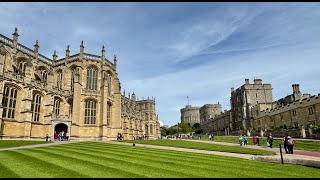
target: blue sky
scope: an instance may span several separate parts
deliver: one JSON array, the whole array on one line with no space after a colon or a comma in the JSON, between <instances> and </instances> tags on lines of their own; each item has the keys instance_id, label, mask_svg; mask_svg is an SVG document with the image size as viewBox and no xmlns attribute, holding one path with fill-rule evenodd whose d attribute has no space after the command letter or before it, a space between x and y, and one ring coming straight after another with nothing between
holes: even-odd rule
<instances>
[{"instance_id":1,"label":"blue sky","mask_svg":"<svg viewBox=\"0 0 320 180\"><path fill-rule=\"evenodd\" d=\"M39 39L40 53L52 58L53 50L57 51L60 58L65 56L65 50L68 44L72 55L79 52L80 41L84 40L85 52L100 55L102 45L106 46L107 58L112 60L113 54L117 54L118 64L118 72L122 88L129 92L134 92L140 99L155 96L157 112L162 123L166 125L174 125L180 121L180 111L187 103L187 96L190 96L190 104L197 106L208 104L221 103L223 109L230 109L230 87L240 87L247 77L252 84L254 78L260 78L265 83L271 83L273 87L273 99L276 100L292 93L292 84L299 83L302 93L318 94L320 89L319 75L320 55L320 3L316 2L308 3L295 2L287 3L272 2L266 3L227 3L221 2L195 3L179 2L171 3L161 2L157 3L127 2L101 3L52 3L47 2L29 3L10 3L0 2L0 33L11 38L14 28L17 27L20 35L19 42L32 49L35 41Z\"/></svg>"}]
</instances>

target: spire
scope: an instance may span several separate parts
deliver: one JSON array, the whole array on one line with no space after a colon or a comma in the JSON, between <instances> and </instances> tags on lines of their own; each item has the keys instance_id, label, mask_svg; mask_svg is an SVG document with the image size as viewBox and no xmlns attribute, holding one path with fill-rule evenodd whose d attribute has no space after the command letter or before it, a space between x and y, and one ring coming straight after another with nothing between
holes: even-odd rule
<instances>
[{"instance_id":1,"label":"spire","mask_svg":"<svg viewBox=\"0 0 320 180\"><path fill-rule=\"evenodd\" d=\"M103 44L102 49L102 58L101 56L103 63L106 57L106 55L105 46Z\"/></svg>"},{"instance_id":2,"label":"spire","mask_svg":"<svg viewBox=\"0 0 320 180\"><path fill-rule=\"evenodd\" d=\"M36 40L36 44L34 46L34 55L37 60L38 57L38 53L39 49L38 40Z\"/></svg>"},{"instance_id":3,"label":"spire","mask_svg":"<svg viewBox=\"0 0 320 180\"><path fill-rule=\"evenodd\" d=\"M81 61L83 58L84 48L83 41L81 41L80 50L80 54L79 57Z\"/></svg>"},{"instance_id":4,"label":"spire","mask_svg":"<svg viewBox=\"0 0 320 180\"><path fill-rule=\"evenodd\" d=\"M125 97L125 91L124 89L123 94Z\"/></svg>"},{"instance_id":5,"label":"spire","mask_svg":"<svg viewBox=\"0 0 320 180\"><path fill-rule=\"evenodd\" d=\"M18 30L19 29L15 28L15 32L11 35L13 35L13 46L14 50L16 50L18 42L18 38L19 34L18 35Z\"/></svg>"},{"instance_id":6,"label":"spire","mask_svg":"<svg viewBox=\"0 0 320 180\"><path fill-rule=\"evenodd\" d=\"M70 54L70 49L69 51L70 45L68 45L66 51L66 56L68 56L69 58Z\"/></svg>"},{"instance_id":7,"label":"spire","mask_svg":"<svg viewBox=\"0 0 320 180\"><path fill-rule=\"evenodd\" d=\"M57 61L58 57L56 50L54 50L53 59L53 61Z\"/></svg>"},{"instance_id":8,"label":"spire","mask_svg":"<svg viewBox=\"0 0 320 180\"><path fill-rule=\"evenodd\" d=\"M114 54L114 65L116 69L117 63L116 54L115 56Z\"/></svg>"}]
</instances>

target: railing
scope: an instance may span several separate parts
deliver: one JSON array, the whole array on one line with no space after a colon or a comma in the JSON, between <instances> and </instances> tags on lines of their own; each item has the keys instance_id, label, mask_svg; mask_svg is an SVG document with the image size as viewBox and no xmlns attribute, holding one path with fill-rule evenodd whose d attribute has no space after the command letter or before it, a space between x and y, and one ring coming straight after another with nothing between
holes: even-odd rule
<instances>
[{"instance_id":1,"label":"railing","mask_svg":"<svg viewBox=\"0 0 320 180\"><path fill-rule=\"evenodd\" d=\"M48 64L52 64L52 60L40 54L39 53L38 59Z\"/></svg>"},{"instance_id":2,"label":"railing","mask_svg":"<svg viewBox=\"0 0 320 180\"><path fill-rule=\"evenodd\" d=\"M13 44L13 39L12 41L9 37L8 39L7 37L0 34L0 41L8 45L12 46Z\"/></svg>"},{"instance_id":3,"label":"railing","mask_svg":"<svg viewBox=\"0 0 320 180\"><path fill-rule=\"evenodd\" d=\"M34 51L20 44L17 44L17 49L28 54L29 55L34 56Z\"/></svg>"},{"instance_id":4,"label":"railing","mask_svg":"<svg viewBox=\"0 0 320 180\"><path fill-rule=\"evenodd\" d=\"M85 53L84 52L83 56L85 59L94 60L100 61L101 60L101 56L94 55Z\"/></svg>"},{"instance_id":5,"label":"railing","mask_svg":"<svg viewBox=\"0 0 320 180\"><path fill-rule=\"evenodd\" d=\"M78 60L79 58L79 54L74 54L76 55L73 55L69 57L69 61Z\"/></svg>"}]
</instances>

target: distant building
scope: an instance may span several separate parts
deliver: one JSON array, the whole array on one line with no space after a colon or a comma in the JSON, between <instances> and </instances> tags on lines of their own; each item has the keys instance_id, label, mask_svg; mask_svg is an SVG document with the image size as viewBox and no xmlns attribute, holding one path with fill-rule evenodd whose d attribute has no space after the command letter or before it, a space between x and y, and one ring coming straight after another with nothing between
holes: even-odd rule
<instances>
[{"instance_id":1,"label":"distant building","mask_svg":"<svg viewBox=\"0 0 320 180\"><path fill-rule=\"evenodd\" d=\"M196 123L200 123L200 107L192 107L191 105L187 105L184 109L183 107L180 111L181 113L181 123L184 122L190 123L191 126L195 124Z\"/></svg>"}]
</instances>

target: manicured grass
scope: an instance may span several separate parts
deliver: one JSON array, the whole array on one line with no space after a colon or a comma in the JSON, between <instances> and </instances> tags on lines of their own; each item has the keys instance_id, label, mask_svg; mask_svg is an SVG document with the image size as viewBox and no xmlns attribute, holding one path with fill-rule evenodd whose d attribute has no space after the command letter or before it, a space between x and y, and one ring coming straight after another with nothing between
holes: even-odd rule
<instances>
[{"instance_id":1,"label":"manicured grass","mask_svg":"<svg viewBox=\"0 0 320 180\"><path fill-rule=\"evenodd\" d=\"M296 143L294 147L296 149L307 150L316 151L320 151L320 142L296 140L295 143ZM214 139L214 141L220 142L239 143L238 137L222 136L215 136ZM283 144L282 140L275 139L273 143L274 148L275 147L279 147L279 144ZM260 136L260 144L261 146L265 146L267 145L265 136L262 140ZM249 145L253 145L252 137L248 137L248 143ZM208 136L202 136L202 140L206 140L209 141L209 140ZM199 139L195 135L194 139L197 140Z\"/></svg>"},{"instance_id":2,"label":"manicured grass","mask_svg":"<svg viewBox=\"0 0 320 180\"><path fill-rule=\"evenodd\" d=\"M15 147L29 145L42 144L46 143L50 143L51 142L41 141L23 140L0 140L0 149L3 148Z\"/></svg>"},{"instance_id":3,"label":"manicured grass","mask_svg":"<svg viewBox=\"0 0 320 180\"><path fill-rule=\"evenodd\" d=\"M65 177L69 178L74 177L114 177L112 178L138 177L142 178L149 177L166 177L170 178L177 177L200 177L279 177L284 177L288 178L293 177L320 177L320 172L318 169L295 165L279 164L255 161L214 155L183 152L168 150L156 149L131 146L108 144L100 142L82 142L80 143L66 144L28 149L24 149L8 151L0 151L0 177L20 177L27 178L31 177L35 178L52 177Z\"/></svg>"},{"instance_id":4,"label":"manicured grass","mask_svg":"<svg viewBox=\"0 0 320 180\"><path fill-rule=\"evenodd\" d=\"M220 145L216 144L212 144L197 142L174 140L125 140L119 142L129 142L139 144L149 144L163 146L178 147L183 148L187 148L204 150L219 151L223 152L240 153L244 154L263 155L270 155L275 154L277 153L265 150L261 150L243 147L235 146Z\"/></svg>"}]
</instances>

